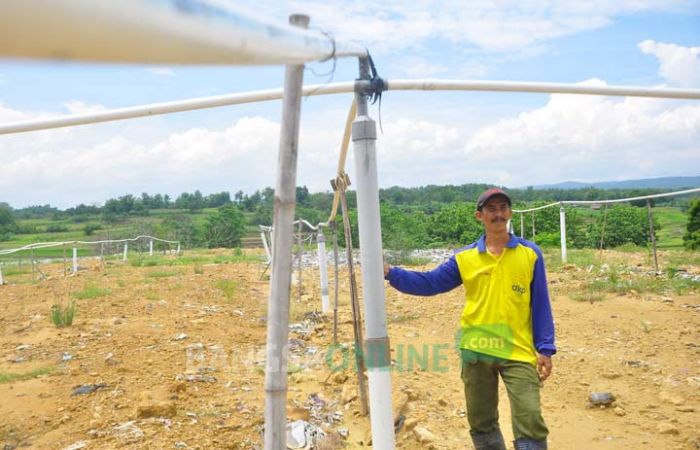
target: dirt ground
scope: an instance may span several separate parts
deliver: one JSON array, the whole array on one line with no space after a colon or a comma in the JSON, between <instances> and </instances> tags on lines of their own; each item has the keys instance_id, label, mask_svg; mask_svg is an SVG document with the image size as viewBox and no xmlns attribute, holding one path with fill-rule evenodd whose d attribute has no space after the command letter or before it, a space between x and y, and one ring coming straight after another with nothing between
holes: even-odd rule
<instances>
[{"instance_id":1,"label":"dirt ground","mask_svg":"<svg viewBox=\"0 0 700 450\"><path fill-rule=\"evenodd\" d=\"M61 265L41 266L50 279L34 283L11 278L0 290L0 395L0 448L71 449L147 448L152 449L260 448L264 405L264 359L268 281L261 278L263 265L251 261L225 264L138 267L113 262L102 269L94 262L76 275L63 278ZM697 289L680 295L631 291L607 295L600 302L577 301L571 298L591 273L582 267L565 266L558 272L549 273L559 352L554 358L554 372L542 389L544 414L550 429L550 449L700 449L700 295ZM396 436L397 448L471 449L454 337L463 303L463 289L427 299L403 295L389 288L387 292L387 316L394 364L392 378L394 413L405 418ZM333 315L324 318L312 312L320 308L317 269L309 268L302 273L302 296L295 285L292 293L288 409L289 420L303 419L321 425L329 437L325 448L369 448L369 419L361 415L352 363L343 371L332 373L345 362L342 349L333 346ZM77 312L73 326L57 329L49 318L53 303L66 304L87 286L103 289L91 298L76 299ZM353 339L347 276L341 272L338 341L351 347ZM589 407L590 392L612 392L617 400L609 407ZM501 385L501 425L507 440L512 440L507 397ZM700 274L700 267L685 267L691 273Z\"/></svg>"}]
</instances>

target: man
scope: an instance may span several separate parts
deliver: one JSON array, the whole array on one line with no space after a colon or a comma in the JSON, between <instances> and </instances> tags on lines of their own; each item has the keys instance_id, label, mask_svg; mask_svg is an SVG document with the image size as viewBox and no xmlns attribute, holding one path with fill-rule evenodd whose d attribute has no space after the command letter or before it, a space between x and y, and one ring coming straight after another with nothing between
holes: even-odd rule
<instances>
[{"instance_id":1,"label":"man","mask_svg":"<svg viewBox=\"0 0 700 450\"><path fill-rule=\"evenodd\" d=\"M500 375L506 387L511 407L515 450L546 450L548 430L541 415L540 396L540 384L549 377L552 369L551 356L556 353L553 322L542 253L534 243L510 234L507 227L512 214L510 197L502 189L492 188L482 193L477 200L475 216L483 225L485 233L475 242L455 252L450 259L432 271L416 272L385 265L385 277L393 287L404 293L427 296L445 292L463 284L466 291L466 301L461 317L459 340L462 362L461 376L464 384L467 412L472 440L477 450L505 450L505 443L498 424L498 379Z\"/></svg>"}]
</instances>

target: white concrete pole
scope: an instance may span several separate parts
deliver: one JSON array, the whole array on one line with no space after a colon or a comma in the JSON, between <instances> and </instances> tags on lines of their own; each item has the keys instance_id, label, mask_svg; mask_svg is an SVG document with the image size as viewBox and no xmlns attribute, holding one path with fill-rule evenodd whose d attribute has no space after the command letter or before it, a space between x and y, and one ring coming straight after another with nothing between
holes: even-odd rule
<instances>
[{"instance_id":1,"label":"white concrete pole","mask_svg":"<svg viewBox=\"0 0 700 450\"><path fill-rule=\"evenodd\" d=\"M180 244L181 245L178 241L176 252L176 255L179 255L181 250Z\"/></svg>"},{"instance_id":2,"label":"white concrete pole","mask_svg":"<svg viewBox=\"0 0 700 450\"><path fill-rule=\"evenodd\" d=\"M328 280L327 261L326 254L325 237L322 231L321 227L319 227L317 238L318 262L319 266L321 291L322 307L322 311L324 314L330 312L330 308L328 284Z\"/></svg>"},{"instance_id":3,"label":"white concrete pole","mask_svg":"<svg viewBox=\"0 0 700 450\"><path fill-rule=\"evenodd\" d=\"M520 215L520 225L521 237L524 238L524 215L522 212Z\"/></svg>"},{"instance_id":4,"label":"white concrete pole","mask_svg":"<svg viewBox=\"0 0 700 450\"><path fill-rule=\"evenodd\" d=\"M128 258L128 242L125 242L124 244L123 255L123 259L125 262Z\"/></svg>"},{"instance_id":5,"label":"white concrete pole","mask_svg":"<svg viewBox=\"0 0 700 450\"><path fill-rule=\"evenodd\" d=\"M296 180L299 128L304 65L287 65L285 74L283 106L275 190L273 228L273 251L267 326L265 379L264 450L286 450L286 422L288 334L290 291L291 287L293 230L296 196ZM302 28L308 28L309 16L293 15L289 17L291 24Z\"/></svg>"},{"instance_id":6,"label":"white concrete pole","mask_svg":"<svg viewBox=\"0 0 700 450\"><path fill-rule=\"evenodd\" d=\"M4 281L2 273L2 266L0 263L0 285L1 287L4 283Z\"/></svg>"},{"instance_id":7,"label":"white concrete pole","mask_svg":"<svg viewBox=\"0 0 700 450\"><path fill-rule=\"evenodd\" d=\"M566 230L566 222L565 209L563 205L560 208L560 230L561 252L561 258L563 263L567 263L567 253Z\"/></svg>"},{"instance_id":8,"label":"white concrete pole","mask_svg":"<svg viewBox=\"0 0 700 450\"><path fill-rule=\"evenodd\" d=\"M153 239L150 239L149 244L149 256L153 256Z\"/></svg>"},{"instance_id":9,"label":"white concrete pole","mask_svg":"<svg viewBox=\"0 0 700 450\"><path fill-rule=\"evenodd\" d=\"M73 247L73 274L77 274L78 270L77 250L77 248L75 247Z\"/></svg>"},{"instance_id":10,"label":"white concrete pole","mask_svg":"<svg viewBox=\"0 0 700 450\"><path fill-rule=\"evenodd\" d=\"M385 450L395 449L391 390L390 350L387 328L383 271L383 263L378 184L376 150L376 124L368 115L367 100L364 92L357 92L356 96L357 106L357 116L352 126L352 134L357 182L357 198L358 220L365 315L365 337L364 354L367 367L369 387L371 428L373 448ZM360 58L360 79L367 79L369 71L368 59Z\"/></svg>"}]
</instances>

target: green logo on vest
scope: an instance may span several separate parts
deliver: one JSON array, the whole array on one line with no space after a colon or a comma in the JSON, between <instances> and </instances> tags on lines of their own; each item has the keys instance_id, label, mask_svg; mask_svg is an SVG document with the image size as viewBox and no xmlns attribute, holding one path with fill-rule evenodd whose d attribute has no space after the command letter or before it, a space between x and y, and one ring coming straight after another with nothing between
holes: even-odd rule
<instances>
[{"instance_id":1,"label":"green logo on vest","mask_svg":"<svg viewBox=\"0 0 700 450\"><path fill-rule=\"evenodd\" d=\"M457 336L460 348L483 354L505 359L510 359L513 352L513 335L512 328L506 324L484 324L480 325L473 325L461 328Z\"/></svg>"}]
</instances>

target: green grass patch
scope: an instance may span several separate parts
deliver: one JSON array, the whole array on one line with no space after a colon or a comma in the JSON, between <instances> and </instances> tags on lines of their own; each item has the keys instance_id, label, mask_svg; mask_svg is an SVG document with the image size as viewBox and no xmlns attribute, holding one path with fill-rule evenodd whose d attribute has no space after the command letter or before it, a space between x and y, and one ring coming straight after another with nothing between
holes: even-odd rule
<instances>
[{"instance_id":1,"label":"green grass patch","mask_svg":"<svg viewBox=\"0 0 700 450\"><path fill-rule=\"evenodd\" d=\"M588 288L581 292L574 292L569 295L572 300L580 302L587 302L592 303L602 301L605 297L604 293L595 289Z\"/></svg>"},{"instance_id":2,"label":"green grass patch","mask_svg":"<svg viewBox=\"0 0 700 450\"><path fill-rule=\"evenodd\" d=\"M56 304L52 305L50 316L52 322L56 327L60 328L67 327L72 325L77 310L75 302L71 302L64 307L64 306L60 304Z\"/></svg>"},{"instance_id":3,"label":"green grass patch","mask_svg":"<svg viewBox=\"0 0 700 450\"><path fill-rule=\"evenodd\" d=\"M27 372L23 373L14 373L0 372L0 384L4 384L19 381L24 381L33 379L52 373L55 369L55 367L50 366L46 367L40 368Z\"/></svg>"},{"instance_id":4,"label":"green grass patch","mask_svg":"<svg viewBox=\"0 0 700 450\"><path fill-rule=\"evenodd\" d=\"M180 271L170 271L161 270L157 271L152 271L146 274L146 277L151 278L165 278L172 277L180 275Z\"/></svg>"},{"instance_id":5,"label":"green grass patch","mask_svg":"<svg viewBox=\"0 0 700 450\"><path fill-rule=\"evenodd\" d=\"M238 288L238 283L234 280L220 280L215 283L215 285L218 289L222 291L227 300L232 300Z\"/></svg>"},{"instance_id":6,"label":"green grass patch","mask_svg":"<svg viewBox=\"0 0 700 450\"><path fill-rule=\"evenodd\" d=\"M108 295L112 292L111 289L105 288L101 288L93 283L89 283L84 286L83 290L74 293L73 296L78 299L90 299L104 296Z\"/></svg>"},{"instance_id":7,"label":"green grass patch","mask_svg":"<svg viewBox=\"0 0 700 450\"><path fill-rule=\"evenodd\" d=\"M620 294L635 292L639 294L645 293L682 295L700 288L700 282L686 278L662 276L657 276L644 274L624 275L614 275L610 274L608 278L596 279L586 285L594 291L615 293Z\"/></svg>"}]
</instances>

